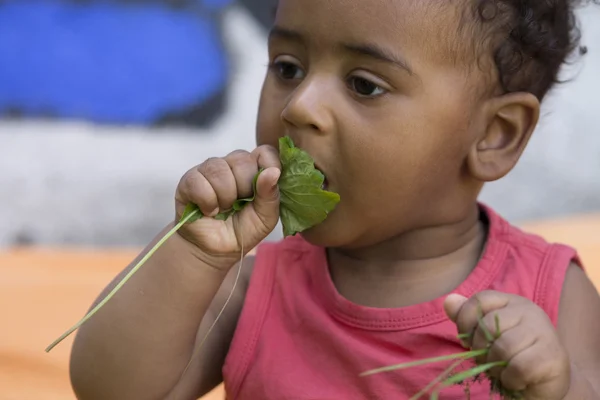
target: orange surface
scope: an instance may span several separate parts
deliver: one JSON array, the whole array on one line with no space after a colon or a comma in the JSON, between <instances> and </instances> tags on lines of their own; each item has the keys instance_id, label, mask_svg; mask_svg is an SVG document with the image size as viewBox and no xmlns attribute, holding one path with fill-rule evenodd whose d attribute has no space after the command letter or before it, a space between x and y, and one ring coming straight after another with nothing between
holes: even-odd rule
<instances>
[{"instance_id":1,"label":"orange surface","mask_svg":"<svg viewBox=\"0 0 600 400\"><path fill-rule=\"evenodd\" d=\"M529 232L538 234L544 237L547 241L567 244L576 248L581 258L588 275L600 290L600 214L594 215L589 215L575 216L557 220L543 221L531 223L523 225L523 229Z\"/></svg>"},{"instance_id":2,"label":"orange surface","mask_svg":"<svg viewBox=\"0 0 600 400\"><path fill-rule=\"evenodd\" d=\"M137 251L123 251L35 249L17 249L0 253L0 400L74 400L68 378L68 358L73 336L68 338L48 354L43 351L48 344L80 318L103 287L126 265L135 257ZM561 241L577 247L592 279L600 288L600 214L525 225L528 230L542 235L551 241ZM218 388L207 400L223 400L222 389Z\"/></svg>"}]
</instances>

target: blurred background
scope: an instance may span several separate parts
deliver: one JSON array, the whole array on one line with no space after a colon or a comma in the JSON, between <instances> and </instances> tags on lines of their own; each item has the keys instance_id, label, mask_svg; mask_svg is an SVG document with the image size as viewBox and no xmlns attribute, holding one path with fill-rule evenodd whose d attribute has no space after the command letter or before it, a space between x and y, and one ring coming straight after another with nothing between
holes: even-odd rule
<instances>
[{"instance_id":1,"label":"blurred background","mask_svg":"<svg viewBox=\"0 0 600 400\"><path fill-rule=\"evenodd\" d=\"M99 291L173 216L173 192L184 171L211 156L221 156L237 148L252 149L258 96L267 64L266 35L273 14L274 0L0 0L0 250L0 326L9 327L0 329L0 400L70 399L66 369L69 341L47 356L42 349L79 318ZM564 70L563 77L572 80L556 88L545 102L542 121L518 167L505 180L487 186L481 198L514 223L539 222L540 230L555 238L579 240L584 246L600 248L599 220L594 218L600 211L600 23L600 6L579 11L587 53ZM278 229L270 239L282 236Z\"/></svg>"},{"instance_id":2,"label":"blurred background","mask_svg":"<svg viewBox=\"0 0 600 400\"><path fill-rule=\"evenodd\" d=\"M15 0L0 2L0 116L0 232L0 246L35 245L138 246L148 242L173 215L173 193L180 177L187 169L210 156L221 156L236 148L253 149L255 118L259 92L267 61L265 39L275 0L113 0ZM572 81L556 88L545 103L543 120L517 169L506 178L487 187L482 198L513 221L600 210L600 46L600 7L592 7L580 13L588 54L576 60L563 75Z\"/></svg>"}]
</instances>

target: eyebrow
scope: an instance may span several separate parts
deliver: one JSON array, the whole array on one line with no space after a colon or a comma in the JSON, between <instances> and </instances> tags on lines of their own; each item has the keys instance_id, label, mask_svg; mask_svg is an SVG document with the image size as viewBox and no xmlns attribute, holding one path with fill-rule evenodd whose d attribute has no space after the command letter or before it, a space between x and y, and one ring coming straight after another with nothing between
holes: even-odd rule
<instances>
[{"instance_id":1,"label":"eyebrow","mask_svg":"<svg viewBox=\"0 0 600 400\"><path fill-rule=\"evenodd\" d=\"M278 38L290 40L298 42L304 42L304 38L301 33L293 30L282 28L283 27L274 26L270 31L268 39L270 41L274 39L274 38Z\"/></svg>"},{"instance_id":2,"label":"eyebrow","mask_svg":"<svg viewBox=\"0 0 600 400\"><path fill-rule=\"evenodd\" d=\"M341 43L341 48L348 52L363 56L369 57L377 60L392 64L404 70L411 76L415 75L409 63L402 58L392 52L372 43L355 44L351 43ZM269 41L278 38L303 43L305 42L305 38L300 32L276 26L274 26L269 33Z\"/></svg>"},{"instance_id":3,"label":"eyebrow","mask_svg":"<svg viewBox=\"0 0 600 400\"><path fill-rule=\"evenodd\" d=\"M404 59L381 47L371 43L359 44L352 44L346 43L342 45L345 50L362 56L366 56L384 62L394 64L404 70L410 75L415 75L409 64Z\"/></svg>"}]
</instances>

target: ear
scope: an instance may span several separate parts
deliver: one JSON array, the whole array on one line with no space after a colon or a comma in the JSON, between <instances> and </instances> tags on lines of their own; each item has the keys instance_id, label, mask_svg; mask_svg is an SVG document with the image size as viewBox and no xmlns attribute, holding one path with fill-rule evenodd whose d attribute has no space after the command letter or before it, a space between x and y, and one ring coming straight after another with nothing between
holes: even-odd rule
<instances>
[{"instance_id":1,"label":"ear","mask_svg":"<svg viewBox=\"0 0 600 400\"><path fill-rule=\"evenodd\" d=\"M468 156L468 166L472 176L481 181L486 182L497 180L503 177L513 169L523 152L538 122L540 113L540 101L531 93L518 92L504 95L487 100L482 110L483 114L478 129L481 133L474 143Z\"/></svg>"}]
</instances>

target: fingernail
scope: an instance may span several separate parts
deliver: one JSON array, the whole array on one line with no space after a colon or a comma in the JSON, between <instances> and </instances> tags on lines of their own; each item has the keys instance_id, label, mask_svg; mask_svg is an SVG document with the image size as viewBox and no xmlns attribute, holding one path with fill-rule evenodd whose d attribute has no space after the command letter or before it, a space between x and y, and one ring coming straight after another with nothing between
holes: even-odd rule
<instances>
[{"instance_id":1,"label":"fingernail","mask_svg":"<svg viewBox=\"0 0 600 400\"><path fill-rule=\"evenodd\" d=\"M278 183L278 181L281 175L281 171L278 169L276 169L274 173L273 171L273 181L272 188L274 189L277 187Z\"/></svg>"},{"instance_id":2,"label":"fingernail","mask_svg":"<svg viewBox=\"0 0 600 400\"><path fill-rule=\"evenodd\" d=\"M468 299L464 296L458 293L452 293L448 295L447 298L452 298L458 300L464 300Z\"/></svg>"}]
</instances>

